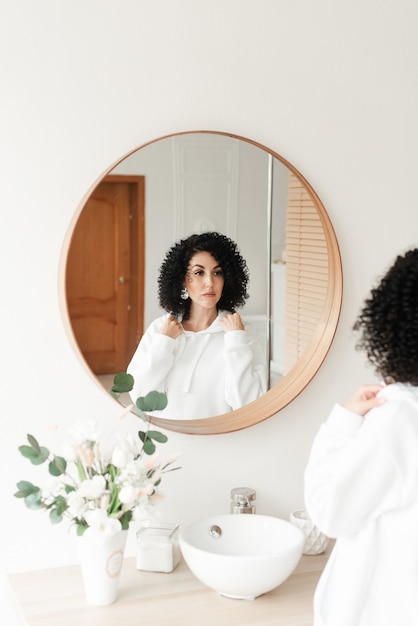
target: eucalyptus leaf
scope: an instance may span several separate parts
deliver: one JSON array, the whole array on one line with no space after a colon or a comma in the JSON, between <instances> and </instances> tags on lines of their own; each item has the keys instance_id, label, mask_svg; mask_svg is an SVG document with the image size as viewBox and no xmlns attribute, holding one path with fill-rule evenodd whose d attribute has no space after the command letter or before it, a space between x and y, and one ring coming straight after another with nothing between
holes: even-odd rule
<instances>
[{"instance_id":1,"label":"eucalyptus leaf","mask_svg":"<svg viewBox=\"0 0 418 626\"><path fill-rule=\"evenodd\" d=\"M162 410L166 408L168 402L166 394L161 392L155 391L150 391L145 397L141 397L137 398L136 402L136 406L141 410L147 412L158 410Z\"/></svg>"},{"instance_id":2,"label":"eucalyptus leaf","mask_svg":"<svg viewBox=\"0 0 418 626\"><path fill-rule=\"evenodd\" d=\"M132 375L125 372L121 372L116 374L114 378L114 383L110 391L114 394L126 393L132 390L134 385L134 379Z\"/></svg>"},{"instance_id":3,"label":"eucalyptus leaf","mask_svg":"<svg viewBox=\"0 0 418 626\"><path fill-rule=\"evenodd\" d=\"M33 510L37 510L41 508L42 508L42 495L41 490L38 489L37 491L32 493L25 497L24 501L26 506L30 509Z\"/></svg>"},{"instance_id":4,"label":"eucalyptus leaf","mask_svg":"<svg viewBox=\"0 0 418 626\"><path fill-rule=\"evenodd\" d=\"M156 450L156 447L152 440L147 438L144 442L144 450L145 454L150 455L154 454Z\"/></svg>"},{"instance_id":5,"label":"eucalyptus leaf","mask_svg":"<svg viewBox=\"0 0 418 626\"><path fill-rule=\"evenodd\" d=\"M31 446L32 447L36 450L40 451L40 446L37 440L33 435L29 434L27 434L27 439Z\"/></svg>"},{"instance_id":6,"label":"eucalyptus leaf","mask_svg":"<svg viewBox=\"0 0 418 626\"><path fill-rule=\"evenodd\" d=\"M51 509L49 514L49 518L52 524L54 524L61 523L63 519L63 516L55 509Z\"/></svg>"},{"instance_id":7,"label":"eucalyptus leaf","mask_svg":"<svg viewBox=\"0 0 418 626\"><path fill-rule=\"evenodd\" d=\"M67 467L67 463L65 459L63 457L55 456L53 460L50 462L49 467L49 473L54 476L59 476L65 473Z\"/></svg>"},{"instance_id":8,"label":"eucalyptus leaf","mask_svg":"<svg viewBox=\"0 0 418 626\"><path fill-rule=\"evenodd\" d=\"M158 442L159 443L165 443L168 441L168 437L164 434L158 431L151 431L151 430L147 432L148 437Z\"/></svg>"},{"instance_id":9,"label":"eucalyptus leaf","mask_svg":"<svg viewBox=\"0 0 418 626\"><path fill-rule=\"evenodd\" d=\"M26 445L21 445L18 449L23 456L28 459L31 463L35 465L39 465L43 463L48 459L49 455L49 451L47 448L36 446L38 447L34 447Z\"/></svg>"},{"instance_id":10,"label":"eucalyptus leaf","mask_svg":"<svg viewBox=\"0 0 418 626\"><path fill-rule=\"evenodd\" d=\"M38 487L30 482L22 480L17 483L18 490L14 495L15 497L20 498L25 498L29 495L33 493L38 492L40 491L39 487Z\"/></svg>"},{"instance_id":11,"label":"eucalyptus leaf","mask_svg":"<svg viewBox=\"0 0 418 626\"><path fill-rule=\"evenodd\" d=\"M88 527L87 524L77 524L76 527L76 533L78 537L82 536L85 531L86 531Z\"/></svg>"},{"instance_id":12,"label":"eucalyptus leaf","mask_svg":"<svg viewBox=\"0 0 418 626\"><path fill-rule=\"evenodd\" d=\"M54 504L55 504L54 508L57 514L61 515L68 509L68 505L66 499L62 496L56 496Z\"/></svg>"},{"instance_id":13,"label":"eucalyptus leaf","mask_svg":"<svg viewBox=\"0 0 418 626\"><path fill-rule=\"evenodd\" d=\"M150 455L154 454L156 449L156 447L153 442L152 439L148 436L148 432L140 431L138 431L138 435L141 440L143 444L143 450L145 454Z\"/></svg>"}]
</instances>

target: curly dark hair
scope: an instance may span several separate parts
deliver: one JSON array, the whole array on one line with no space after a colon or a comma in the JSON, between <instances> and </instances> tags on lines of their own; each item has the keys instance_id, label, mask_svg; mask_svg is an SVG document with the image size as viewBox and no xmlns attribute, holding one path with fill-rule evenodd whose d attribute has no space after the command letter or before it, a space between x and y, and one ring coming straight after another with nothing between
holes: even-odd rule
<instances>
[{"instance_id":1,"label":"curly dark hair","mask_svg":"<svg viewBox=\"0 0 418 626\"><path fill-rule=\"evenodd\" d=\"M249 278L249 271L246 263L239 251L236 243L226 236L216 232L206 232L201 234L194 234L174 244L166 254L159 271L158 284L158 293L159 303L162 308L176 316L182 316L186 321L190 314L190 299L185 300L181 299L181 292L191 258L198 252L209 252L221 267L224 279L224 285L221 297L217 305L219 309L235 312L236 308L243 306L249 296L247 289Z\"/></svg>"},{"instance_id":2,"label":"curly dark hair","mask_svg":"<svg viewBox=\"0 0 418 626\"><path fill-rule=\"evenodd\" d=\"M385 382L400 382L418 385L418 249L411 249L402 256L398 256L392 266L371 293L370 297L366 300L359 316L353 327L354 331L359 331L361 335L356 347L366 352L369 361Z\"/></svg>"}]
</instances>

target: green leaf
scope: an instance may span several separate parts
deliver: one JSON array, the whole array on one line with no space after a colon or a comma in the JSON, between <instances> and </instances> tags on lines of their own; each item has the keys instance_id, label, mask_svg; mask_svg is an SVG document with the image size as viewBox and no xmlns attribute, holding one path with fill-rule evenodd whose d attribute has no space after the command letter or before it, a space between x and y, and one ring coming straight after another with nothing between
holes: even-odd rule
<instances>
[{"instance_id":1,"label":"green leaf","mask_svg":"<svg viewBox=\"0 0 418 626\"><path fill-rule=\"evenodd\" d=\"M155 444L150 440L148 438L144 444L144 450L145 454L149 455L153 455L154 454L156 450L156 448Z\"/></svg>"},{"instance_id":2,"label":"green leaf","mask_svg":"<svg viewBox=\"0 0 418 626\"><path fill-rule=\"evenodd\" d=\"M75 463L77 468L78 474L81 481L83 481L87 479L86 471L80 458L77 458L76 463Z\"/></svg>"},{"instance_id":3,"label":"green leaf","mask_svg":"<svg viewBox=\"0 0 418 626\"><path fill-rule=\"evenodd\" d=\"M132 390L134 385L134 379L132 375L125 372L121 372L116 374L114 378L114 383L110 391L114 394L118 394L128 392Z\"/></svg>"},{"instance_id":4,"label":"green leaf","mask_svg":"<svg viewBox=\"0 0 418 626\"><path fill-rule=\"evenodd\" d=\"M138 435L141 440L143 443L148 439L152 439L160 443L165 443L168 441L168 437L162 433L158 431L153 431L150 430L146 431L138 431Z\"/></svg>"},{"instance_id":5,"label":"green leaf","mask_svg":"<svg viewBox=\"0 0 418 626\"><path fill-rule=\"evenodd\" d=\"M67 463L65 459L62 457L55 456L53 460L50 462L49 467L49 473L54 476L59 476L65 473L67 467Z\"/></svg>"},{"instance_id":6,"label":"green leaf","mask_svg":"<svg viewBox=\"0 0 418 626\"><path fill-rule=\"evenodd\" d=\"M120 519L121 524L122 526L122 530L128 530L129 528L129 524L133 516L132 511L126 511L122 516Z\"/></svg>"},{"instance_id":7,"label":"green leaf","mask_svg":"<svg viewBox=\"0 0 418 626\"><path fill-rule=\"evenodd\" d=\"M145 454L150 455L154 454L156 450L156 447L152 440L148 435L148 432L140 431L138 431L138 435L141 440L143 444L143 450Z\"/></svg>"},{"instance_id":8,"label":"green leaf","mask_svg":"<svg viewBox=\"0 0 418 626\"><path fill-rule=\"evenodd\" d=\"M43 504L42 503L42 495L41 490L38 489L38 490L26 496L24 500L25 504L29 509L33 510L37 510L41 508L42 508Z\"/></svg>"},{"instance_id":9,"label":"green leaf","mask_svg":"<svg viewBox=\"0 0 418 626\"><path fill-rule=\"evenodd\" d=\"M63 516L55 509L51 509L49 514L49 518L52 524L56 524L62 522L63 518Z\"/></svg>"},{"instance_id":10,"label":"green leaf","mask_svg":"<svg viewBox=\"0 0 418 626\"><path fill-rule=\"evenodd\" d=\"M108 507L108 511L110 515L111 515L117 511L119 507L120 503L119 498L119 491L117 487L113 484L111 485L110 486L110 501Z\"/></svg>"},{"instance_id":11,"label":"green leaf","mask_svg":"<svg viewBox=\"0 0 418 626\"><path fill-rule=\"evenodd\" d=\"M40 491L39 487L38 487L27 481L20 481L16 484L19 490L14 495L15 497L20 498L25 498L29 495Z\"/></svg>"},{"instance_id":12,"label":"green leaf","mask_svg":"<svg viewBox=\"0 0 418 626\"><path fill-rule=\"evenodd\" d=\"M68 508L68 505L66 499L62 496L57 496L54 501L54 504L52 508L56 511L57 515L61 516Z\"/></svg>"},{"instance_id":13,"label":"green leaf","mask_svg":"<svg viewBox=\"0 0 418 626\"><path fill-rule=\"evenodd\" d=\"M30 444L34 449L39 451L40 450L40 446L37 440L33 435L29 434L27 434L27 437L28 441Z\"/></svg>"},{"instance_id":14,"label":"green leaf","mask_svg":"<svg viewBox=\"0 0 418 626\"><path fill-rule=\"evenodd\" d=\"M145 454L150 455L154 454L156 450L156 447L152 440L154 440L160 443L164 443L168 440L167 436L163 434L158 431L138 431L138 435L141 440L143 444L143 450Z\"/></svg>"},{"instance_id":15,"label":"green leaf","mask_svg":"<svg viewBox=\"0 0 418 626\"><path fill-rule=\"evenodd\" d=\"M141 410L146 412L149 411L162 410L166 408L168 402L166 394L161 392L155 391L151 391L144 397L139 397L136 401L136 406Z\"/></svg>"},{"instance_id":16,"label":"green leaf","mask_svg":"<svg viewBox=\"0 0 418 626\"><path fill-rule=\"evenodd\" d=\"M165 443L168 441L168 437L164 434L158 431L151 431L151 430L147 432L148 437L160 443Z\"/></svg>"},{"instance_id":17,"label":"green leaf","mask_svg":"<svg viewBox=\"0 0 418 626\"><path fill-rule=\"evenodd\" d=\"M118 472L117 468L114 465L110 464L106 467L106 472L110 473L109 474L110 481L113 483L115 480L116 476Z\"/></svg>"},{"instance_id":18,"label":"green leaf","mask_svg":"<svg viewBox=\"0 0 418 626\"><path fill-rule=\"evenodd\" d=\"M44 447L34 446L21 445L18 449L23 456L28 459L31 463L35 465L39 465L43 463L48 459L49 455L49 450ZM31 437L28 435L28 439Z\"/></svg>"},{"instance_id":19,"label":"green leaf","mask_svg":"<svg viewBox=\"0 0 418 626\"><path fill-rule=\"evenodd\" d=\"M78 537L82 536L85 531L86 531L88 527L86 523L78 523L76 526L76 533Z\"/></svg>"},{"instance_id":20,"label":"green leaf","mask_svg":"<svg viewBox=\"0 0 418 626\"><path fill-rule=\"evenodd\" d=\"M156 447L152 440L147 438L144 442L143 451L144 449L145 454L150 455L154 454L156 450Z\"/></svg>"}]
</instances>

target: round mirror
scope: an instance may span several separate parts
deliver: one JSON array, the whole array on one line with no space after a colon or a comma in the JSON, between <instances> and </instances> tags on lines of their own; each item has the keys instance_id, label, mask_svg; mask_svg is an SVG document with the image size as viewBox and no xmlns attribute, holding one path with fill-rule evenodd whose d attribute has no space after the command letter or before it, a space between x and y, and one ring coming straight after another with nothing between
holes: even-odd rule
<instances>
[{"instance_id":1,"label":"round mirror","mask_svg":"<svg viewBox=\"0 0 418 626\"><path fill-rule=\"evenodd\" d=\"M177 240L196 232L219 231L236 241L250 271L249 299L240 313L258 331L264 349L269 381L268 390L261 398L240 409L200 420L198 406L195 420L174 420L151 417L152 423L165 429L197 434L223 433L245 428L272 416L292 401L312 379L326 356L335 333L340 311L342 295L341 261L336 237L326 210L310 185L294 167L279 155L254 141L230 134L201 131L182 133L161 138L139 148L120 160L93 188L77 214L66 253L65 288L68 317L76 346L94 377L109 392L115 374L126 369L144 331L163 312L158 308L157 289L158 270L166 252Z\"/></svg>"}]
</instances>

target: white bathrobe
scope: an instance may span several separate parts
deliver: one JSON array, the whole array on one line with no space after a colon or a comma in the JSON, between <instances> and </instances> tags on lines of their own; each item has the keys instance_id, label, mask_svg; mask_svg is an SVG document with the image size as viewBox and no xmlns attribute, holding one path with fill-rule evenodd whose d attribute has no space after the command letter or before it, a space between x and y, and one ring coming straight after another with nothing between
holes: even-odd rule
<instances>
[{"instance_id":1,"label":"white bathrobe","mask_svg":"<svg viewBox=\"0 0 418 626\"><path fill-rule=\"evenodd\" d=\"M145 333L127 369L128 373L133 375L135 383L131 396L134 401L152 390L167 392L168 407L162 411L156 411L154 415L174 419L198 419L222 414L241 407L256 399L266 391L266 359L259 338L251 327L245 323L245 330L236 330L225 333L219 323L220 318L226 313L220 312L217 318L208 329L198 332L184 330L176 340L157 332L167 315L160 317L151 324Z\"/></svg>"},{"instance_id":2,"label":"white bathrobe","mask_svg":"<svg viewBox=\"0 0 418 626\"><path fill-rule=\"evenodd\" d=\"M386 386L380 393L386 397L386 403L372 410L363 418L336 404L327 421L322 425L314 441L305 476L305 495L306 507L317 527L330 537L338 539L317 587L314 600L315 626L418 626L418 388L404 383Z\"/></svg>"}]
</instances>

